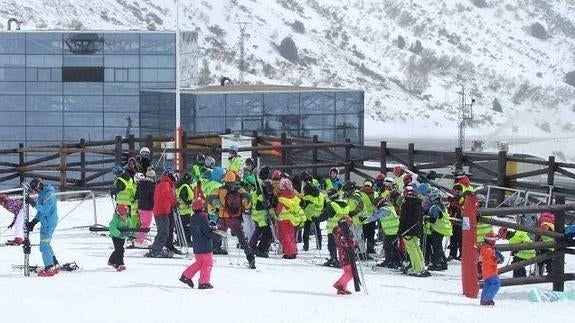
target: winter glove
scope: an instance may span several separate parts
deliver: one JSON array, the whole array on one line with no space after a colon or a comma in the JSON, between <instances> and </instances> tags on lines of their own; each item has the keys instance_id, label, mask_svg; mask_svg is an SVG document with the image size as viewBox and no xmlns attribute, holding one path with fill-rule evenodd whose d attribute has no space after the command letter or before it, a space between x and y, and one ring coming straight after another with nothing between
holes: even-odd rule
<instances>
[{"instance_id":1,"label":"winter glove","mask_svg":"<svg viewBox=\"0 0 575 323\"><path fill-rule=\"evenodd\" d=\"M37 206L36 205L36 200L35 200L29 196L26 196L25 201L25 202L33 207Z\"/></svg>"},{"instance_id":2,"label":"winter glove","mask_svg":"<svg viewBox=\"0 0 575 323\"><path fill-rule=\"evenodd\" d=\"M217 230L217 223L213 221L210 221L209 224L210 229L213 230Z\"/></svg>"},{"instance_id":3,"label":"winter glove","mask_svg":"<svg viewBox=\"0 0 575 323\"><path fill-rule=\"evenodd\" d=\"M27 227L29 232L32 232L34 228L34 227L38 222L38 220L37 219L33 219L33 220L27 223Z\"/></svg>"},{"instance_id":4,"label":"winter glove","mask_svg":"<svg viewBox=\"0 0 575 323\"><path fill-rule=\"evenodd\" d=\"M500 264L504 262L504 257L500 251L496 250L495 252L497 259L498 264Z\"/></svg>"}]
</instances>

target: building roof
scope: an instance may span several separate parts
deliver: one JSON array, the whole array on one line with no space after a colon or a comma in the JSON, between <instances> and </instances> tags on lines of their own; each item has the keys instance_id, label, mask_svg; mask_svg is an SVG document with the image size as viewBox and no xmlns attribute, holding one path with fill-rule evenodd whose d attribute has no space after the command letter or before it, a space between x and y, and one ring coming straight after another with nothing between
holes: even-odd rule
<instances>
[{"instance_id":1,"label":"building roof","mask_svg":"<svg viewBox=\"0 0 575 323\"><path fill-rule=\"evenodd\" d=\"M309 91L318 92L327 91L331 92L338 91L354 91L349 89L333 88L307 87L284 85L262 84L252 85L244 84L242 85L211 86L200 88L185 88L181 89L181 93L198 94L215 94L238 93L248 92L251 93L274 92L304 92Z\"/></svg>"}]
</instances>

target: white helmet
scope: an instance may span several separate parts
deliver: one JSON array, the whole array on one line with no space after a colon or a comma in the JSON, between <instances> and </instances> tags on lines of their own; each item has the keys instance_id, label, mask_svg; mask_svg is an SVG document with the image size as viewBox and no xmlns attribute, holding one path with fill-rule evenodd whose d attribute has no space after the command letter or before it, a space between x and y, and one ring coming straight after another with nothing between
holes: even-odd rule
<instances>
[{"instance_id":1,"label":"white helmet","mask_svg":"<svg viewBox=\"0 0 575 323\"><path fill-rule=\"evenodd\" d=\"M139 152L140 155L150 155L150 153L151 153L149 148L145 147L142 147Z\"/></svg>"},{"instance_id":2,"label":"white helmet","mask_svg":"<svg viewBox=\"0 0 575 323\"><path fill-rule=\"evenodd\" d=\"M134 181L137 182L141 181L141 180L145 179L145 175L142 173L139 172L135 173L134 177Z\"/></svg>"}]
</instances>

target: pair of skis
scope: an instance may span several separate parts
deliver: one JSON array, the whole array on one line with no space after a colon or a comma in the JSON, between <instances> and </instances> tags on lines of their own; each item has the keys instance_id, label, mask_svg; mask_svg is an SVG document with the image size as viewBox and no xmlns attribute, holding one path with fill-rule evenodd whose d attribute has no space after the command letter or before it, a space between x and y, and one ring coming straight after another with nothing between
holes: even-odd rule
<instances>
[{"instance_id":1,"label":"pair of skis","mask_svg":"<svg viewBox=\"0 0 575 323\"><path fill-rule=\"evenodd\" d=\"M37 273L41 271L45 268L44 266L34 265L29 265L28 263L28 267L26 264L22 265L18 265L14 264L16 265L12 265L12 269L17 270L27 270L30 272ZM60 270L65 271L75 271L80 269L80 267L75 263L77 262L67 262L69 263L65 263L60 266Z\"/></svg>"},{"instance_id":2,"label":"pair of skis","mask_svg":"<svg viewBox=\"0 0 575 323\"><path fill-rule=\"evenodd\" d=\"M359 259L358 251L355 247L353 248L348 248L346 252L350 262L355 291L359 292L362 286L364 293L367 294L367 290L365 282L365 278L361 266L358 266L357 262ZM340 224L344 237L349 240L353 240L354 238L353 232L347 222L341 220Z\"/></svg>"}]
</instances>

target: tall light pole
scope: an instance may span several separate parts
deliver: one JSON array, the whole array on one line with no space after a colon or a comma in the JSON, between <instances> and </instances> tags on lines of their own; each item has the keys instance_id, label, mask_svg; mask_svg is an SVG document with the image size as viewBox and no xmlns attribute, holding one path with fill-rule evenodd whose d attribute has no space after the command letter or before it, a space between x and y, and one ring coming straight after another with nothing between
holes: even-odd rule
<instances>
[{"instance_id":1,"label":"tall light pole","mask_svg":"<svg viewBox=\"0 0 575 323\"><path fill-rule=\"evenodd\" d=\"M181 115L180 92L180 36L179 13L180 13L179 6L179 0L176 0L176 40L175 52L176 50L175 65L176 72L175 79L175 116L176 120L175 131L175 147L177 150L175 161L175 167L176 171L181 172L183 168L182 161L182 157L181 150L183 146L182 142Z\"/></svg>"},{"instance_id":2,"label":"tall light pole","mask_svg":"<svg viewBox=\"0 0 575 323\"><path fill-rule=\"evenodd\" d=\"M458 145L463 151L465 147L465 126L473 120L473 104L475 103L475 99L472 98L471 103L466 103L466 97L465 86L462 86L461 92L459 92L460 96L460 110L459 119Z\"/></svg>"}]
</instances>

